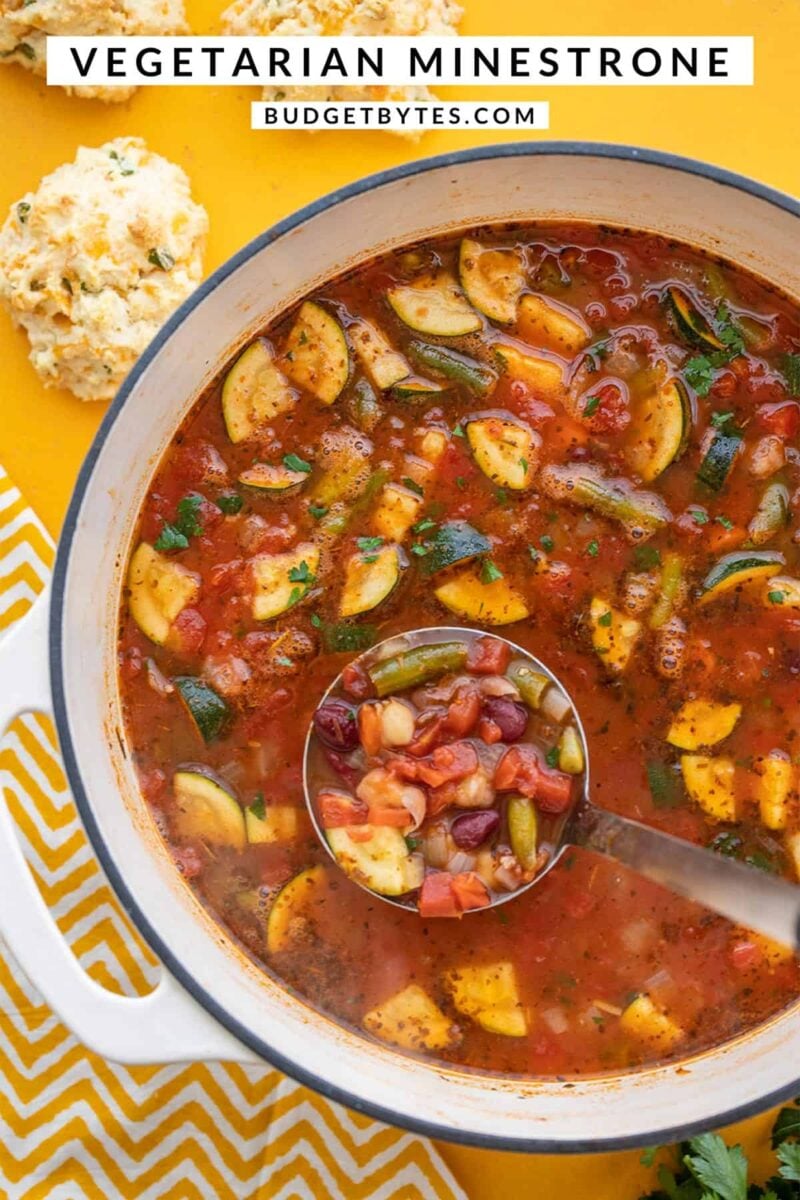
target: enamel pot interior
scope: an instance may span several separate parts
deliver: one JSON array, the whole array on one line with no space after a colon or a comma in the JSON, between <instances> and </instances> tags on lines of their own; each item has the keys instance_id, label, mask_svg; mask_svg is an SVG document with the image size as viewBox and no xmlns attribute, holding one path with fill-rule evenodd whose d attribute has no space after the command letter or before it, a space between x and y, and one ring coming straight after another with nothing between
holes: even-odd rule
<instances>
[{"instance_id":1,"label":"enamel pot interior","mask_svg":"<svg viewBox=\"0 0 800 1200\"><path fill-rule=\"evenodd\" d=\"M544 219L579 219L649 229L725 255L799 297L800 293L800 206L789 199L698 164L620 147L542 143L488 148L421 162L379 175L323 200L278 225L226 264L174 316L129 377L106 419L80 476L59 550L51 628L51 670L58 727L70 781L94 846L126 908L157 954L204 1007L258 1054L328 1095L385 1119L438 1136L477 1144L567 1152L666 1141L691 1129L734 1119L797 1091L800 1020L793 1009L733 1043L677 1065L616 1077L573 1082L534 1082L449 1069L376 1045L313 1011L254 966L210 919L178 875L149 818L124 749L114 666L117 605L133 524L153 469L176 426L208 379L251 333L323 280L388 248L476 223Z\"/></svg>"}]
</instances>

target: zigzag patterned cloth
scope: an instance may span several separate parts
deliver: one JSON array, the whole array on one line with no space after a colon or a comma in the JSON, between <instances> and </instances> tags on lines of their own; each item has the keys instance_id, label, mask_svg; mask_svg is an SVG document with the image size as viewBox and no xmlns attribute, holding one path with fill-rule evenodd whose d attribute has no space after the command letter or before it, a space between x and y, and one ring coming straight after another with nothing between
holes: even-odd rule
<instances>
[{"instance_id":1,"label":"zigzag patterned cloth","mask_svg":"<svg viewBox=\"0 0 800 1200\"><path fill-rule=\"evenodd\" d=\"M104 1061L80 1045L18 969L0 940L0 1196L12 1200L286 1200L467 1200L436 1150L425 1140L383 1125L326 1101L269 1068L213 1063L172 1066L126 1067ZM88 844L64 779L51 719L38 713L17 719L0 743L0 777L32 873L70 948L91 977L114 992L136 995L152 989L159 967L122 912ZM0 633L26 613L49 576L55 551L45 530L0 467Z\"/></svg>"}]
</instances>

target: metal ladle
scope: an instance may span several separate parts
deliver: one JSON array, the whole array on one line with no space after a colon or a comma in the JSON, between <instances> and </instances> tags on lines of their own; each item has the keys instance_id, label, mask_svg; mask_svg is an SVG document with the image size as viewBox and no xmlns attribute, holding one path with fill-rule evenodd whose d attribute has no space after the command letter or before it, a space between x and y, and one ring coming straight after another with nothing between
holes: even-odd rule
<instances>
[{"instance_id":1,"label":"metal ladle","mask_svg":"<svg viewBox=\"0 0 800 1200\"><path fill-rule=\"evenodd\" d=\"M480 912L505 904L537 885L553 869L570 846L584 847L626 865L639 874L735 922L797 950L800 930L800 888L719 854L633 820L595 806L589 799L589 750L580 715L560 680L542 661L492 630L488 636L506 642L514 657L550 679L569 701L584 756L584 786L568 813L546 864L530 882L507 894L493 895L490 905L473 911ZM456 627L438 627L411 631L378 644L354 660L366 669L415 646L459 640L472 641L486 632ZM313 722L307 734L303 764L303 781L307 807L318 836L332 858L337 861L320 825L310 792L309 757L315 737ZM416 911L414 898L382 895L355 879L369 893L389 903ZM320 705L340 687L341 673L322 696Z\"/></svg>"}]
</instances>

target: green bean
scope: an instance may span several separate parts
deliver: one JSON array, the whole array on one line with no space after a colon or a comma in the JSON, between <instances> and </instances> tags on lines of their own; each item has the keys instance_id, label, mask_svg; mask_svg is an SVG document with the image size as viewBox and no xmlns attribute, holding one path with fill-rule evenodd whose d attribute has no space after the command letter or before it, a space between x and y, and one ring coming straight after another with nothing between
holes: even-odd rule
<instances>
[{"instance_id":1,"label":"green bean","mask_svg":"<svg viewBox=\"0 0 800 1200\"><path fill-rule=\"evenodd\" d=\"M498 376L491 368L450 348L414 340L409 347L409 352L416 363L455 382L464 385L479 396L486 395L496 384Z\"/></svg>"},{"instance_id":2,"label":"green bean","mask_svg":"<svg viewBox=\"0 0 800 1200\"><path fill-rule=\"evenodd\" d=\"M467 646L460 642L420 645L390 658L374 664L367 671L380 697L419 685L445 672L462 670L467 661Z\"/></svg>"}]
</instances>

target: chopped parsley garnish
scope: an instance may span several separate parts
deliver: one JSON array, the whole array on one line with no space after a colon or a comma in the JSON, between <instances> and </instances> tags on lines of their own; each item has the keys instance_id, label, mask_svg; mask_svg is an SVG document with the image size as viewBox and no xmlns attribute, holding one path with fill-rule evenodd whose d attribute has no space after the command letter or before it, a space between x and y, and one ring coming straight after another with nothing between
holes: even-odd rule
<instances>
[{"instance_id":1,"label":"chopped parsley garnish","mask_svg":"<svg viewBox=\"0 0 800 1200\"><path fill-rule=\"evenodd\" d=\"M155 247L148 252L148 261L154 266L163 271L171 270L175 265L175 259L168 249L164 247Z\"/></svg>"},{"instance_id":2,"label":"chopped parsley garnish","mask_svg":"<svg viewBox=\"0 0 800 1200\"><path fill-rule=\"evenodd\" d=\"M274 660L277 665L285 667L292 667L294 664L294 660L289 657L285 655L277 655Z\"/></svg>"},{"instance_id":3,"label":"chopped parsley garnish","mask_svg":"<svg viewBox=\"0 0 800 1200\"><path fill-rule=\"evenodd\" d=\"M537 562L541 556L540 551L533 545L529 544L527 548L530 557L533 562Z\"/></svg>"},{"instance_id":4,"label":"chopped parsley garnish","mask_svg":"<svg viewBox=\"0 0 800 1200\"><path fill-rule=\"evenodd\" d=\"M297 603L304 595L304 590L297 586L292 588L289 597L287 607L290 607Z\"/></svg>"},{"instance_id":5,"label":"chopped parsley garnish","mask_svg":"<svg viewBox=\"0 0 800 1200\"><path fill-rule=\"evenodd\" d=\"M612 623L612 611L608 611L601 615L598 619L598 625L605 627L610 627Z\"/></svg>"},{"instance_id":6,"label":"chopped parsley garnish","mask_svg":"<svg viewBox=\"0 0 800 1200\"><path fill-rule=\"evenodd\" d=\"M503 578L503 572L495 565L491 559L487 558L483 560L480 575L480 581L484 584L489 584Z\"/></svg>"},{"instance_id":7,"label":"chopped parsley garnish","mask_svg":"<svg viewBox=\"0 0 800 1200\"><path fill-rule=\"evenodd\" d=\"M601 402L601 396L593 395L588 397L583 407L583 415L588 417L595 413Z\"/></svg>"},{"instance_id":8,"label":"chopped parsley garnish","mask_svg":"<svg viewBox=\"0 0 800 1200\"><path fill-rule=\"evenodd\" d=\"M432 548L422 543L416 543L411 546L411 552L418 557L426 556Z\"/></svg>"},{"instance_id":9,"label":"chopped parsley garnish","mask_svg":"<svg viewBox=\"0 0 800 1200\"><path fill-rule=\"evenodd\" d=\"M589 556L594 557L598 556L599 550L599 544L596 539L592 539L588 544L586 548L586 552Z\"/></svg>"},{"instance_id":10,"label":"chopped parsley garnish","mask_svg":"<svg viewBox=\"0 0 800 1200\"><path fill-rule=\"evenodd\" d=\"M734 523L725 514L721 514L715 517L715 522L719 524L728 531L734 528Z\"/></svg>"},{"instance_id":11,"label":"chopped parsley garnish","mask_svg":"<svg viewBox=\"0 0 800 1200\"><path fill-rule=\"evenodd\" d=\"M520 457L519 464L522 469L524 473L527 473L529 465L528 460L524 457Z\"/></svg>"},{"instance_id":12,"label":"chopped parsley garnish","mask_svg":"<svg viewBox=\"0 0 800 1200\"><path fill-rule=\"evenodd\" d=\"M404 838L408 851L412 853L416 850L421 843L421 839L410 836L406 836Z\"/></svg>"},{"instance_id":13,"label":"chopped parsley garnish","mask_svg":"<svg viewBox=\"0 0 800 1200\"><path fill-rule=\"evenodd\" d=\"M558 768L560 757L560 752L558 746L553 746L546 753L545 758L547 765L552 768Z\"/></svg>"},{"instance_id":14,"label":"chopped parsley garnish","mask_svg":"<svg viewBox=\"0 0 800 1200\"><path fill-rule=\"evenodd\" d=\"M504 508L508 501L508 494L506 488L498 487L495 491L495 497L499 505Z\"/></svg>"},{"instance_id":15,"label":"chopped parsley garnish","mask_svg":"<svg viewBox=\"0 0 800 1200\"><path fill-rule=\"evenodd\" d=\"M794 396L800 396L800 353L787 353L782 356L780 362L780 369L786 382L790 394Z\"/></svg>"},{"instance_id":16,"label":"chopped parsley garnish","mask_svg":"<svg viewBox=\"0 0 800 1200\"><path fill-rule=\"evenodd\" d=\"M463 490L466 486L466 479L462 476L458 476L455 478L455 482L459 490Z\"/></svg>"},{"instance_id":17,"label":"chopped parsley garnish","mask_svg":"<svg viewBox=\"0 0 800 1200\"><path fill-rule=\"evenodd\" d=\"M402 477L401 480L402 484L417 495L421 497L424 495L424 490L416 481L409 477Z\"/></svg>"},{"instance_id":18,"label":"chopped parsley garnish","mask_svg":"<svg viewBox=\"0 0 800 1200\"><path fill-rule=\"evenodd\" d=\"M301 583L310 586L315 580L315 575L311 572L307 562L303 559L299 565L290 569L288 573L289 581L293 583Z\"/></svg>"},{"instance_id":19,"label":"chopped parsley garnish","mask_svg":"<svg viewBox=\"0 0 800 1200\"><path fill-rule=\"evenodd\" d=\"M459 421L453 429L453 435L459 437L465 437L465 432L463 426Z\"/></svg>"},{"instance_id":20,"label":"chopped parsley garnish","mask_svg":"<svg viewBox=\"0 0 800 1200\"><path fill-rule=\"evenodd\" d=\"M711 425L720 432L730 432L730 426L735 414L731 411L726 411L722 412L716 411L712 413L710 420Z\"/></svg>"},{"instance_id":21,"label":"chopped parsley garnish","mask_svg":"<svg viewBox=\"0 0 800 1200\"><path fill-rule=\"evenodd\" d=\"M697 524L702 526L708 523L710 519L708 514L703 509L692 508L688 510L690 515Z\"/></svg>"},{"instance_id":22,"label":"chopped parsley garnish","mask_svg":"<svg viewBox=\"0 0 800 1200\"><path fill-rule=\"evenodd\" d=\"M785 600L784 592L776 590L772 590L767 593L768 600L773 604L783 604Z\"/></svg>"},{"instance_id":23,"label":"chopped parsley garnish","mask_svg":"<svg viewBox=\"0 0 800 1200\"><path fill-rule=\"evenodd\" d=\"M540 537L540 544L545 551L549 553L553 551L555 544L554 539L549 535L545 534Z\"/></svg>"},{"instance_id":24,"label":"chopped parsley garnish","mask_svg":"<svg viewBox=\"0 0 800 1200\"><path fill-rule=\"evenodd\" d=\"M724 345L725 349L714 351L708 354L696 355L689 359L683 369L686 380L699 396L707 396L713 386L715 370L725 366L732 360L745 352L744 340L740 331L733 321L726 306L722 303L717 310L716 317L717 335Z\"/></svg>"},{"instance_id":25,"label":"chopped parsley garnish","mask_svg":"<svg viewBox=\"0 0 800 1200\"><path fill-rule=\"evenodd\" d=\"M360 537L356 539L357 546L362 555L362 561L367 564L375 562L378 556L377 552L383 543L383 538L379 536L371 537Z\"/></svg>"},{"instance_id":26,"label":"chopped parsley garnish","mask_svg":"<svg viewBox=\"0 0 800 1200\"><path fill-rule=\"evenodd\" d=\"M226 515L234 515L241 511L244 502L242 498L238 493L232 492L223 494L218 497L216 502L221 511Z\"/></svg>"},{"instance_id":27,"label":"chopped parsley garnish","mask_svg":"<svg viewBox=\"0 0 800 1200\"><path fill-rule=\"evenodd\" d=\"M17 217L21 224L25 224L31 211L31 204L22 200L16 206Z\"/></svg>"},{"instance_id":28,"label":"chopped parsley garnish","mask_svg":"<svg viewBox=\"0 0 800 1200\"><path fill-rule=\"evenodd\" d=\"M634 552L634 563L637 569L644 570L650 569L661 564L661 556L658 549L649 545L643 545L636 548Z\"/></svg>"},{"instance_id":29,"label":"chopped parsley garnish","mask_svg":"<svg viewBox=\"0 0 800 1200\"><path fill-rule=\"evenodd\" d=\"M660 760L655 759L649 761L646 765L647 780L654 806L658 808L671 808L680 803L681 794L676 774L669 766Z\"/></svg>"},{"instance_id":30,"label":"chopped parsley garnish","mask_svg":"<svg viewBox=\"0 0 800 1200\"><path fill-rule=\"evenodd\" d=\"M745 353L745 344L741 331L734 321L726 304L722 303L718 306L716 314L717 334L719 338L727 348L731 359Z\"/></svg>"},{"instance_id":31,"label":"chopped parsley garnish","mask_svg":"<svg viewBox=\"0 0 800 1200\"><path fill-rule=\"evenodd\" d=\"M120 174L124 176L129 176L135 173L135 167L129 160L119 155L116 150L111 150L109 156L112 160L116 161L119 166Z\"/></svg>"},{"instance_id":32,"label":"chopped parsley garnish","mask_svg":"<svg viewBox=\"0 0 800 1200\"><path fill-rule=\"evenodd\" d=\"M297 472L306 473L310 473L312 469L312 465L306 461L300 458L295 453L289 453L283 457L282 462L288 469Z\"/></svg>"},{"instance_id":33,"label":"chopped parsley garnish","mask_svg":"<svg viewBox=\"0 0 800 1200\"><path fill-rule=\"evenodd\" d=\"M319 505L312 502L309 506L308 510L311 516L316 519L320 519L326 515L328 511L328 507L324 505Z\"/></svg>"},{"instance_id":34,"label":"chopped parsley garnish","mask_svg":"<svg viewBox=\"0 0 800 1200\"><path fill-rule=\"evenodd\" d=\"M189 494L180 500L177 507L177 515L174 523L165 523L157 540L154 545L156 550L167 552L188 548L189 538L203 534L203 527L198 518L199 511L203 503L203 497L197 494Z\"/></svg>"},{"instance_id":35,"label":"chopped parsley garnish","mask_svg":"<svg viewBox=\"0 0 800 1200\"><path fill-rule=\"evenodd\" d=\"M265 816L265 800L263 792L258 792L255 798L249 807L249 810L256 819L264 820Z\"/></svg>"},{"instance_id":36,"label":"chopped parsley garnish","mask_svg":"<svg viewBox=\"0 0 800 1200\"><path fill-rule=\"evenodd\" d=\"M699 396L704 397L709 394L714 381L715 364L710 356L698 355L689 359L684 366L684 376L689 384Z\"/></svg>"},{"instance_id":37,"label":"chopped parsley garnish","mask_svg":"<svg viewBox=\"0 0 800 1200\"><path fill-rule=\"evenodd\" d=\"M323 623L321 617L316 613L312 613L310 619L311 623L314 628L320 629Z\"/></svg>"},{"instance_id":38,"label":"chopped parsley garnish","mask_svg":"<svg viewBox=\"0 0 800 1200\"><path fill-rule=\"evenodd\" d=\"M412 526L412 532L413 532L418 534L429 530L435 528L437 523L429 517L426 517L421 520Z\"/></svg>"}]
</instances>

